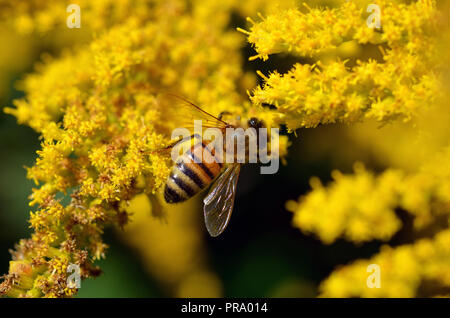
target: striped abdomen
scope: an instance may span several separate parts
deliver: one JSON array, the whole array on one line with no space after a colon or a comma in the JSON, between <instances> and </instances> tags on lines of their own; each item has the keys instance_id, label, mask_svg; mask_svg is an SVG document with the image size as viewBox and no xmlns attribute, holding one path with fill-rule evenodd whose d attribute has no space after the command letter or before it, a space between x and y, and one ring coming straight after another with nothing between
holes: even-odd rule
<instances>
[{"instance_id":1,"label":"striped abdomen","mask_svg":"<svg viewBox=\"0 0 450 318\"><path fill-rule=\"evenodd\" d=\"M214 148L211 143L206 145L201 142L199 142L181 156L172 169L165 186L164 195L165 201L169 203L175 203L182 202L190 198L209 185L212 181L220 172L222 168L222 163L219 163L214 156ZM201 162L198 161L202 158Z\"/></svg>"}]
</instances>

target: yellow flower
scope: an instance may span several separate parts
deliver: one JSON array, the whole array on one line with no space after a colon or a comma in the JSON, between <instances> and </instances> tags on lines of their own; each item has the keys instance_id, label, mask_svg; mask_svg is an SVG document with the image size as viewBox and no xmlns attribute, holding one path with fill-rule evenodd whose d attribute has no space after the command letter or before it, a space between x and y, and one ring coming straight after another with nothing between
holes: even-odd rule
<instances>
[{"instance_id":1,"label":"yellow flower","mask_svg":"<svg viewBox=\"0 0 450 318\"><path fill-rule=\"evenodd\" d=\"M399 1L376 1L380 11L381 29L371 28L367 25L369 1L342 1L326 7L293 8L270 12L255 22L251 17L249 31L237 29L245 34L257 53L250 60L259 58L266 61L274 54L287 54L300 58L302 62L294 64L284 75L276 70L268 74L258 73L264 82L251 92L251 100L255 106L270 104L276 109L274 124L285 124L290 131L338 122L350 124L366 121L384 124L398 122L385 129L383 134L367 125L358 125L345 129L358 146L368 148L382 163L395 166L378 175L368 172L362 164L356 164L354 175L344 175L336 171L332 174L334 181L324 187L317 178L311 178L312 191L296 201L288 201L285 208L294 213L293 224L306 233L314 233L327 245L342 237L358 244L375 239L387 241L403 227L396 210L404 210L412 216L415 236L425 231L436 238L420 241L409 247L391 249L385 248L370 261L358 261L335 271L322 285L322 296L343 297L392 297L411 297L419 294L419 285L428 279L422 269L431 267L440 273L448 270L448 256L444 252L436 259L431 257L435 240L447 236L449 215L449 158L448 101L449 95L442 81L448 74L448 24L442 23L448 16L445 10L439 10L435 1L421 0L406 3ZM378 262L386 275L384 288L369 290L366 285L366 266ZM418 261L414 250L416 245L431 258ZM447 288L447 281L442 281L436 276L437 281Z\"/></svg>"},{"instance_id":2,"label":"yellow flower","mask_svg":"<svg viewBox=\"0 0 450 318\"><path fill-rule=\"evenodd\" d=\"M9 272L0 286L0 294L15 297L71 297L77 292L67 282L69 264L79 265L81 278L95 277L101 271L92 263L105 255L107 247L101 238L105 227L130 225L122 236L125 242L140 251L151 272L177 296L221 295L221 285L204 260L193 257L202 246L192 207L172 218L171 227L164 227L157 194L169 174L171 162L168 157L151 151L169 144L168 135L177 124L158 97L159 91L172 91L195 101L213 115L226 110L244 118L261 117L270 128L287 126L288 131L334 123L354 124L363 121L374 121L378 124L396 123L399 128L393 142L382 140L367 129L349 128L355 140L373 147L389 168L377 175L357 163L352 175L333 172L333 182L325 186L315 177L311 178L311 192L287 203L285 208L294 213L293 224L306 233L314 233L327 245L341 238L360 244L372 240L387 241L403 227L396 211L402 208L413 220L413 233L417 236L427 233L429 237L395 248L386 246L369 260L358 260L333 272L321 285L321 296L406 297L420 295L422 283L438 280L441 287L449 288L450 150L446 107L435 107L448 101L442 80L446 73L448 41L444 10L439 10L435 1L377 1L381 14L381 30L367 26L369 1L329 1L300 6L294 1L282 1L279 6L265 0L213 2L122 0L80 1L83 29L67 33L64 1L34 1L18 4L2 0L2 21L20 34L51 36L58 57L43 56L35 71L24 78L18 87L26 94L4 110L39 133L42 139L36 162L26 173L37 184L30 197L30 204L34 209L30 214L31 239L21 240L14 250ZM255 85L256 75L243 71L241 51L245 37L230 28L234 12L251 16L249 30L238 29L255 48L257 54L249 59L268 61L273 54L290 55L300 60L285 73L275 70L269 74L258 72L263 84L251 90L249 103L244 94ZM382 289L367 289L368 264L378 264L382 272ZM290 142L286 136L280 138L280 156L285 157ZM156 240L168 230L174 238L182 236L185 240ZM421 150L411 150L412 132ZM172 262L173 255L179 256L180 263ZM405 129L399 123L413 123Z\"/></svg>"},{"instance_id":3,"label":"yellow flower","mask_svg":"<svg viewBox=\"0 0 450 318\"><path fill-rule=\"evenodd\" d=\"M380 253L368 260L359 260L333 272L320 286L321 297L409 297L420 296L424 297L437 296L441 294L433 294L433 289L427 289L419 290L422 284L429 282L434 282L436 290L450 287L449 273L450 247L450 230L446 229L430 239L422 239L412 244L404 245L394 249L384 245ZM375 264L379 266L380 276L380 288L369 288L367 283L370 273L367 269L370 264Z\"/></svg>"},{"instance_id":4,"label":"yellow flower","mask_svg":"<svg viewBox=\"0 0 450 318\"><path fill-rule=\"evenodd\" d=\"M347 176L336 171L333 173L334 183L326 188L322 186L319 180L315 179L311 181L314 190L305 197L301 197L298 203L292 201L287 203L287 209L295 213L293 223L307 233L314 232L327 244L331 243L341 236L358 243L374 239L388 240L401 227L401 222L396 216L394 210L398 204L398 184L403 181L403 175L397 171L390 171L377 178L367 171L360 164L355 166L355 176L351 175Z\"/></svg>"},{"instance_id":5,"label":"yellow flower","mask_svg":"<svg viewBox=\"0 0 450 318\"><path fill-rule=\"evenodd\" d=\"M440 63L437 57L438 35L440 31L439 14L434 1L424 0L406 5L392 1L378 1L382 17L382 31L378 32L375 28L369 28L366 23L367 15L365 2L346 1L336 8L311 8L305 13L297 9L290 9L266 16L259 22L253 22L249 32L239 29L248 35L248 40L255 48L258 54L250 59L261 58L266 61L270 54L285 53L312 59L312 64L295 64L291 70L285 74L281 74L276 71L268 75L259 74L264 81L263 85L253 90L251 100L255 105L270 104L276 107L280 115L278 123L287 125L289 129L294 130L300 127L315 127L320 124L340 122L353 123L363 119L375 119L381 122L385 122L395 119L409 120L416 115L417 111L433 102L441 93L439 78ZM363 49L375 45L379 46L382 53L381 57L352 61L343 60L338 56L346 51L340 47L356 43ZM335 57L326 59L334 51Z\"/></svg>"},{"instance_id":6,"label":"yellow flower","mask_svg":"<svg viewBox=\"0 0 450 318\"><path fill-rule=\"evenodd\" d=\"M313 191L299 199L298 203L291 201L287 203L287 209L294 213L294 225L307 232L314 232L326 243L331 243L341 236L353 242L362 242L375 239L388 240L400 229L401 223L394 210L401 208L414 216L414 225L418 231L428 225L442 214L450 215L447 208L450 203L450 192L447 191L450 185L450 147L422 167L421 171L414 174L406 175L400 170L391 169L376 177L359 164L355 166L355 175L343 175L337 171L333 173L334 183L324 188L318 179L312 179Z\"/></svg>"},{"instance_id":7,"label":"yellow flower","mask_svg":"<svg viewBox=\"0 0 450 318\"><path fill-rule=\"evenodd\" d=\"M97 36L89 43L81 44L65 52L58 58L45 57L41 65L21 82L20 87L25 93L25 97L14 102L15 107L5 108L6 112L17 117L18 122L28 125L41 134L43 139L35 165L28 169L28 176L38 185L31 196L31 203L35 208L30 217L30 224L34 232L31 239L18 246L16 250L27 260L43 267L33 290L32 295L52 297L70 296L76 293L62 282L68 276L63 267L72 262L81 267L83 278L98 275L98 269L92 266L93 260L104 256L107 246L103 242L101 236L105 227L111 225L123 226L133 217L126 205L141 193L154 194L164 185L172 163L167 155L149 152L168 144L171 130L178 125L166 113L165 105L156 97L160 91L171 91L195 101L212 114L230 110L244 118L263 112L268 119L270 111L249 108L242 93L250 87L242 87L241 78L245 78L241 63L240 50L243 40L237 32L226 28L232 9L231 4L218 14L216 4L195 4L192 9L183 1L162 2L144 1L102 1L96 4L81 1L83 27L91 28ZM22 30L35 30L46 33L65 27L60 12L65 12L62 2L25 4L21 11ZM4 281L3 294L18 296L17 290L8 288L12 279ZM287 141L285 137L279 152L286 154ZM208 271L204 268L196 268L194 272L201 276ZM9 4L5 12L16 12L17 8ZM86 251L89 256L81 259L75 256ZM23 25L23 16L27 16L28 26ZM56 254L49 255L49 248L57 250ZM16 20L16 15L11 14L8 19ZM105 7L111 14L105 17ZM19 294L25 294L30 290L24 289ZM59 198L64 198L65 204L59 202Z\"/></svg>"}]
</instances>

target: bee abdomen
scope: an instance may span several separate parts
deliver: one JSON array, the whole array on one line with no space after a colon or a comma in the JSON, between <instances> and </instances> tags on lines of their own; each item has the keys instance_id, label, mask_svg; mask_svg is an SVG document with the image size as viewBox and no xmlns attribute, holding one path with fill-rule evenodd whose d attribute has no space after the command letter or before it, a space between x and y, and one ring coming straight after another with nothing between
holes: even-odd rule
<instances>
[{"instance_id":1,"label":"bee abdomen","mask_svg":"<svg viewBox=\"0 0 450 318\"><path fill-rule=\"evenodd\" d=\"M164 193L164 198L167 203L177 203L182 202L186 200L186 198L179 194L179 192L175 190L170 186L166 184L165 186Z\"/></svg>"},{"instance_id":2,"label":"bee abdomen","mask_svg":"<svg viewBox=\"0 0 450 318\"><path fill-rule=\"evenodd\" d=\"M198 156L200 150L203 150L206 146L200 142L183 155L180 161L173 167L170 175L166 183L164 194L165 201L169 203L177 203L185 201L193 196L212 182L215 177L220 171L222 165L214 160L209 160L213 162L199 162L196 159L196 152Z\"/></svg>"},{"instance_id":3,"label":"bee abdomen","mask_svg":"<svg viewBox=\"0 0 450 318\"><path fill-rule=\"evenodd\" d=\"M166 202L171 203L177 203L182 202L190 198L200 191L206 185L196 173L184 163L179 163L173 167L170 175L166 183L164 193L164 197Z\"/></svg>"}]
</instances>

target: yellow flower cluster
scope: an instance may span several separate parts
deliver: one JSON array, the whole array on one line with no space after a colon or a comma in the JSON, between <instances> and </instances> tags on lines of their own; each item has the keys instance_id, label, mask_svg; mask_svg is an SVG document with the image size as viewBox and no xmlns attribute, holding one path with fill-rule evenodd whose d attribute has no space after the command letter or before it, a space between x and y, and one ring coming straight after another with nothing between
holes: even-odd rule
<instances>
[{"instance_id":1,"label":"yellow flower cluster","mask_svg":"<svg viewBox=\"0 0 450 318\"><path fill-rule=\"evenodd\" d=\"M20 33L25 34L36 32L41 34L55 31L59 27L65 25L70 12L66 14L66 9L69 4L74 4L79 5L82 16L82 28L88 27L93 30L98 30L109 27L125 20L131 15L144 19L149 18L152 14L157 12L149 5L158 1L140 0L117 0L119 1L108 0L94 1L78 0L68 3L64 1L53 0L47 1L32 0L19 3L15 3L7 0L1 0L0 5L2 8L0 15L3 21L7 21L11 25ZM180 6L181 2L171 2Z\"/></svg>"},{"instance_id":2,"label":"yellow flower cluster","mask_svg":"<svg viewBox=\"0 0 450 318\"><path fill-rule=\"evenodd\" d=\"M31 239L24 240L15 248L14 261L25 262L32 270L22 273L10 271L0 288L1 293L11 296L42 296L53 297L72 296L76 291L67 287L65 269L69 263L80 265L82 278L98 275L99 269L92 266L93 261L104 256L107 246L102 241L102 234L105 227L110 224L122 226L128 222L130 215L127 205L138 193L152 195L165 183L171 164L170 156L150 151L168 145L171 131L178 124L167 117L167 103L157 97L159 92L170 91L195 101L209 112L216 115L225 110L235 112L245 118L260 111L245 106L243 93L248 87L242 69L239 51L243 40L239 33L225 28L229 22L231 6L217 14L215 4L189 6L183 1L157 2L145 3L146 11L141 11L144 1L105 1L100 4L82 3L82 14L88 17L96 12L111 13L101 26L113 26L102 32L89 44L78 46L57 59L46 57L35 73L27 76L21 85L25 98L14 101L15 108L5 108L6 112L17 117L18 122L30 126L42 135L43 139L36 164L28 169L28 175L39 187L33 190L30 205L38 207L30 216L30 224L34 232ZM34 11L36 17L30 20L39 27L41 14L50 14L62 5L59 1ZM24 285L18 284L25 274L34 284ZM265 110L260 115L270 123L270 111ZM19 10L25 14L34 6L30 4ZM280 143L286 153L286 141ZM96 19L83 18L91 23Z\"/></svg>"},{"instance_id":3,"label":"yellow flower cluster","mask_svg":"<svg viewBox=\"0 0 450 318\"><path fill-rule=\"evenodd\" d=\"M295 226L299 227L306 233L316 233L323 242L329 244L342 236L351 241L360 242L375 239L387 240L400 228L401 224L394 211L398 204L397 193L393 190L399 183L403 176L396 171L387 172L380 177L376 178L359 164L355 166L355 175L343 175L337 171L333 172L334 184L324 187L316 177L311 179L312 192L306 196L299 199L298 203L294 201L287 201L286 208L295 214L293 221Z\"/></svg>"},{"instance_id":4,"label":"yellow flower cluster","mask_svg":"<svg viewBox=\"0 0 450 318\"><path fill-rule=\"evenodd\" d=\"M440 27L439 12L434 1L421 0L405 4L394 1L377 1L381 14L381 29L371 28L367 26L367 1L346 1L336 8L311 8L305 13L297 9L290 9L263 17L261 22L253 22L249 32L243 30L248 36L248 41L253 44L258 54L252 58L267 60L269 54L284 53L310 59L312 64L295 64L291 70L285 74L275 71L267 76L259 72L265 83L253 91L251 99L255 105L269 104L275 106L279 113L277 122L286 124L291 131L301 127L314 127L320 124L339 122L351 123L364 119L371 118L384 122L394 119L410 120L417 111L433 101L440 93L439 70L442 66L437 57L436 42ZM341 60L350 54L369 51L378 46L381 53L367 59Z\"/></svg>"},{"instance_id":5,"label":"yellow flower cluster","mask_svg":"<svg viewBox=\"0 0 450 318\"><path fill-rule=\"evenodd\" d=\"M308 1L316 7L296 7L296 1L282 1L276 9L270 0L203 2L142 0L94 1L79 0L84 35L72 35L61 38L82 39L58 57L43 56L43 62L19 84L26 97L14 101L14 106L4 111L16 117L19 123L29 125L41 135L42 141L35 165L28 169L28 175L37 185L30 198L35 210L30 213L31 238L21 240L14 251L9 271L0 285L0 294L15 297L67 297L77 293L67 282L69 264L79 265L82 279L95 276L101 272L92 263L105 255L107 246L102 240L103 230L110 225L122 226L132 221L122 237L126 243L139 250L150 271L177 296L200 296L221 295L221 285L208 268L207 260L194 257L203 247L196 228L198 223L192 206L171 220L170 229L161 224L157 192L165 182L171 163L167 155L148 152L168 144L170 132L178 124L171 121L166 104L156 96L162 91L172 91L195 101L213 115L227 110L246 118L257 115L271 127L286 125L289 130L336 122L351 123L369 119L383 124L399 119L404 122L424 116L429 125L421 125L419 134L434 134L439 128L438 139L422 138L423 154L412 160L400 159L391 154L387 163L398 162L398 166L377 176L356 163L354 176L333 172L334 182L325 188L316 177L311 180L313 191L296 201L288 201L286 208L294 213L294 225L308 233L315 233L327 245L342 237L359 244L374 239L388 241L402 226L396 210L405 210L414 219L414 234L430 237L394 249L386 247L369 261L359 261L335 271L321 286L322 296L418 296L426 283L438 280L438 288L450 286L449 263L450 150L446 108L440 109L442 115L428 116L437 102L444 100L441 78L448 58L442 54L445 19L434 1L377 1L381 15L381 29L367 26L369 1ZM5 2L0 0L2 20L23 34L68 34L64 1ZM240 51L246 38L230 28L233 12L253 16L262 11L259 22L252 21L249 31L241 30L258 53L252 59L267 60L271 54L289 54L300 60L286 73L259 74L264 83L250 93L251 105L243 95L256 84L254 75L243 71ZM380 265L383 289L370 289L366 287L367 265L373 263ZM415 126L404 131L402 152L414 155L407 143L410 133L417 133ZM379 150L385 145L363 133L353 130L364 141ZM286 155L288 142L283 136L280 141L280 156ZM158 241L161 233L185 239ZM398 154L394 141L387 151ZM401 164L413 162L408 170ZM170 261L175 254L180 263ZM433 119L442 121L434 126Z\"/></svg>"},{"instance_id":6,"label":"yellow flower cluster","mask_svg":"<svg viewBox=\"0 0 450 318\"><path fill-rule=\"evenodd\" d=\"M445 296L445 292L450 286L450 273L449 269L450 257L450 230L446 229L430 239L421 239L413 244L404 245L396 248L392 248L386 245L382 247L380 253L368 260L358 260L351 264L336 270L320 285L321 297L412 297L416 296L423 297ZM368 284L367 280L371 279L370 275L372 271L368 265L372 264L379 266L379 285L375 287Z\"/></svg>"},{"instance_id":7,"label":"yellow flower cluster","mask_svg":"<svg viewBox=\"0 0 450 318\"><path fill-rule=\"evenodd\" d=\"M298 202L288 201L286 208L294 214L293 224L308 233L316 233L323 242L329 244L342 237L357 243L378 239L388 241L401 227L402 223L396 215L396 210L401 209L411 214L414 218L414 225L416 230L422 230L444 216L444 224L433 224L440 227L446 226L447 219L450 220L450 212L447 208L450 204L450 147L427 163L419 172L409 175L398 169L389 169L378 177L366 170L362 164L355 164L355 175L344 175L337 171L333 173L334 182L325 188L316 177L311 179L312 192L300 198Z\"/></svg>"},{"instance_id":8,"label":"yellow flower cluster","mask_svg":"<svg viewBox=\"0 0 450 318\"><path fill-rule=\"evenodd\" d=\"M378 175L368 172L361 163L355 164L353 175L345 175L337 171L332 174L334 181L324 187L317 177L310 180L312 191L296 201L288 201L285 208L294 213L293 224L304 232L316 234L327 245L341 238L360 244L374 239L387 241L402 228L403 224L397 212L403 209L413 220L412 239L425 236L431 237L394 249L386 247L369 261L359 261L336 270L320 287L323 297L390 297L435 296L450 285L446 274L450 271L448 223L450 219L450 157L448 119L448 93L442 81L448 72L448 29L446 3L439 8L435 1L376 1L379 15L367 11L370 1L339 1L327 7L292 8L260 16L259 23L248 17L251 24L249 31L241 30L258 53L249 60L260 58L266 62L271 54L288 54L300 60L285 75L275 71L268 75L258 72L264 83L252 91L251 98L254 105L273 105L278 113L273 122L287 125L290 130L337 122L350 123L365 121L385 124L398 120L403 122L381 132L367 124L347 128L348 139L374 156L383 164L396 166ZM373 262L381 266L382 288L367 288L367 266ZM346 157L352 146L339 144L345 148L339 151ZM381 25L372 24L377 18Z\"/></svg>"},{"instance_id":9,"label":"yellow flower cluster","mask_svg":"<svg viewBox=\"0 0 450 318\"><path fill-rule=\"evenodd\" d=\"M377 155L387 154L382 158L386 163L395 164L398 168L391 168L377 176L364 169L361 164L355 165L355 175L343 175L337 171L332 174L336 180L325 188L315 177L311 181L313 191L302 197L298 202L288 201L286 208L294 213L293 224L305 232L317 234L322 241L328 244L341 237L356 243L361 243L375 239L387 241L403 227L398 214L399 210L408 213L407 218L413 221L412 228L407 227L403 233L408 233L409 240L426 237L430 238L396 248L383 247L380 253L367 260L360 260L336 270L321 285L321 295L325 297L390 297L443 296L449 283L445 276L450 270L450 262L447 245L443 240L448 239L448 224L450 220L450 149L448 143L449 131L445 120L448 115L443 107L433 108L434 113L422 117L421 121L429 121L427 125L423 122L413 127L388 127L387 131L380 135L380 130L368 129L360 125L350 131L354 133L362 133L367 137L365 145L375 148ZM378 264L381 269L381 288L369 288L365 282L370 274L365 270L369 264ZM418 252L424 245L431 251L424 256ZM420 127L419 133L414 131Z\"/></svg>"}]
</instances>

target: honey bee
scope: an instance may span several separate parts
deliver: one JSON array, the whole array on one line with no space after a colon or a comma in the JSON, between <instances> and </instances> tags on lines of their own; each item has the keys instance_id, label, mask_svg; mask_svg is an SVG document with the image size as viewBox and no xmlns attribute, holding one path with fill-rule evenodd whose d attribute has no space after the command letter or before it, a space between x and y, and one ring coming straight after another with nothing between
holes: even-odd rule
<instances>
[{"instance_id":1,"label":"honey bee","mask_svg":"<svg viewBox=\"0 0 450 318\"><path fill-rule=\"evenodd\" d=\"M223 120L222 114L217 117L212 115L193 103L179 96L170 94L171 98L182 104L184 108L188 108L192 119L201 119L204 127L216 128L221 131L224 138L221 144L223 148L218 149L214 141L204 141L194 142L190 148L179 156L172 168L164 187L164 200L170 204L178 203L188 200L201 191L211 185L210 189L203 201L204 205L204 218L206 227L210 235L215 237L221 234L228 225L233 208L235 199L237 184L242 164L238 162L226 163L216 157L218 150L225 154L229 151L230 143L225 138L225 132L227 128L241 128L245 129L251 127L256 129L264 127L264 123L256 118L250 118L246 123L242 124L238 121L232 124ZM247 148L244 156L248 157Z\"/></svg>"}]
</instances>

